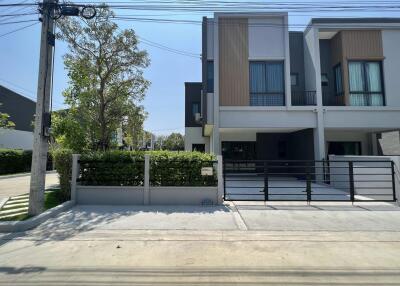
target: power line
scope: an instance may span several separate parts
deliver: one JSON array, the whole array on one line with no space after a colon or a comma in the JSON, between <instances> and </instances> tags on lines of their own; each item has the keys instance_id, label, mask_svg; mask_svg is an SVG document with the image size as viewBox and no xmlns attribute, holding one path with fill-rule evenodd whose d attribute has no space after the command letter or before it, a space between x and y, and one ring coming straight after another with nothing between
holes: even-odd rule
<instances>
[{"instance_id":1,"label":"power line","mask_svg":"<svg viewBox=\"0 0 400 286\"><path fill-rule=\"evenodd\" d=\"M39 21L35 22L35 23L25 26L22 27L11 31L3 34L0 34L0 38L5 36L19 31L30 27L39 23Z\"/></svg>"},{"instance_id":2,"label":"power line","mask_svg":"<svg viewBox=\"0 0 400 286\"><path fill-rule=\"evenodd\" d=\"M12 24L16 24L30 22L34 22L32 21L36 22L39 20L35 19L32 19L30 20L24 20L18 21L6 22L2 22L1 21L0 26Z\"/></svg>"}]
</instances>

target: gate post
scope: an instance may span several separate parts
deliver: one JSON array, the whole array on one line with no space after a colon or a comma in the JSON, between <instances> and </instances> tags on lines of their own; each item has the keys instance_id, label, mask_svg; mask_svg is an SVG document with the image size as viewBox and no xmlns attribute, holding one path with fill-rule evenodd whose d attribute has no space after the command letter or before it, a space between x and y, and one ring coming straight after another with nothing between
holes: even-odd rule
<instances>
[{"instance_id":1,"label":"gate post","mask_svg":"<svg viewBox=\"0 0 400 286\"><path fill-rule=\"evenodd\" d=\"M222 204L225 197L224 171L223 164L223 160L222 155L217 155L217 171L218 185L217 196L218 194L217 200L217 204Z\"/></svg>"},{"instance_id":2,"label":"gate post","mask_svg":"<svg viewBox=\"0 0 400 286\"><path fill-rule=\"evenodd\" d=\"M312 201L311 192L311 182L310 171L309 162L306 162L306 189L307 203L310 204L311 199Z\"/></svg>"},{"instance_id":3,"label":"gate post","mask_svg":"<svg viewBox=\"0 0 400 286\"><path fill-rule=\"evenodd\" d=\"M353 162L351 161L350 160L348 165L349 169L349 179L350 195L350 199L352 203L354 203L355 195L354 178Z\"/></svg>"},{"instance_id":4,"label":"gate post","mask_svg":"<svg viewBox=\"0 0 400 286\"><path fill-rule=\"evenodd\" d=\"M266 162L264 162L264 201L268 201L269 199L269 190L268 173L268 163Z\"/></svg>"},{"instance_id":5,"label":"gate post","mask_svg":"<svg viewBox=\"0 0 400 286\"><path fill-rule=\"evenodd\" d=\"M150 204L150 156L149 154L145 154L144 156L145 160L144 165L144 196L143 201L144 205L146 205Z\"/></svg>"},{"instance_id":6,"label":"gate post","mask_svg":"<svg viewBox=\"0 0 400 286\"><path fill-rule=\"evenodd\" d=\"M393 197L393 201L395 202L397 200L396 195L396 183L395 168L394 163L395 162L391 161L391 167L392 181Z\"/></svg>"}]
</instances>

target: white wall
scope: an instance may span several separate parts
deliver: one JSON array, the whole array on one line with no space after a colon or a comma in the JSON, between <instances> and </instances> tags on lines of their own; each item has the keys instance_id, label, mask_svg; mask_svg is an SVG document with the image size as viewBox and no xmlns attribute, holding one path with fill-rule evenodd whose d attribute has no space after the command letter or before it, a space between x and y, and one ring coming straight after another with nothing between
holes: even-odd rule
<instances>
[{"instance_id":1,"label":"white wall","mask_svg":"<svg viewBox=\"0 0 400 286\"><path fill-rule=\"evenodd\" d=\"M249 18L248 22L249 24L249 59L281 59L285 58L285 32L287 29L284 24L284 19L281 15L280 17L256 18Z\"/></svg>"},{"instance_id":2,"label":"white wall","mask_svg":"<svg viewBox=\"0 0 400 286\"><path fill-rule=\"evenodd\" d=\"M209 143L210 141L209 137L203 137L202 134L202 127L185 127L185 151L192 151L192 144L205 144L205 152L210 152L210 147Z\"/></svg>"},{"instance_id":3,"label":"white wall","mask_svg":"<svg viewBox=\"0 0 400 286\"><path fill-rule=\"evenodd\" d=\"M220 134L220 138L221 142L224 141L256 141L256 131L250 132L237 131L235 132L221 132Z\"/></svg>"},{"instance_id":4,"label":"white wall","mask_svg":"<svg viewBox=\"0 0 400 286\"><path fill-rule=\"evenodd\" d=\"M237 110L234 108L221 108L220 115L220 128L301 128L299 129L308 128L316 128L316 118L315 114L312 110L300 111L293 111L289 112L284 108L280 110L258 108L254 107L241 107Z\"/></svg>"},{"instance_id":5,"label":"white wall","mask_svg":"<svg viewBox=\"0 0 400 286\"><path fill-rule=\"evenodd\" d=\"M33 146L33 132L24 131L8 129L4 129L0 128L0 148L13 149L17 149L32 150Z\"/></svg>"},{"instance_id":6,"label":"white wall","mask_svg":"<svg viewBox=\"0 0 400 286\"><path fill-rule=\"evenodd\" d=\"M400 42L400 30L383 30L382 33L383 49L383 53L385 58L383 62L384 77L385 87L385 93L387 106L400 106L400 75L399 71L400 65L400 56L399 52Z\"/></svg>"}]
</instances>

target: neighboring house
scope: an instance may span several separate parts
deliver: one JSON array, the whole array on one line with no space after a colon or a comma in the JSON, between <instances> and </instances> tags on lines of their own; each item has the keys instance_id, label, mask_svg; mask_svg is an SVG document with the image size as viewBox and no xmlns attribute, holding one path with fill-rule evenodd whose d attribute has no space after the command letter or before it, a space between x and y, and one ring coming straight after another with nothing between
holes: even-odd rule
<instances>
[{"instance_id":1,"label":"neighboring house","mask_svg":"<svg viewBox=\"0 0 400 286\"><path fill-rule=\"evenodd\" d=\"M185 83L186 114L185 123L185 150L191 150L199 148L232 159L322 160L329 154L344 155L378 155L380 151L378 140L382 132L400 130L400 56L398 52L400 45L400 18L376 18L312 19L304 32L288 32L288 13L215 13L213 18L203 18L202 41L202 83ZM201 120L195 121L195 113L200 113Z\"/></svg>"},{"instance_id":2,"label":"neighboring house","mask_svg":"<svg viewBox=\"0 0 400 286\"><path fill-rule=\"evenodd\" d=\"M4 148L11 149L11 148L20 149L31 150L33 146L33 127L32 123L34 119L36 104L35 102L5 87L0 85L0 103L2 104L0 107L0 112L6 113L11 117L8 119L15 123L15 129L0 129L0 148Z\"/></svg>"}]
</instances>

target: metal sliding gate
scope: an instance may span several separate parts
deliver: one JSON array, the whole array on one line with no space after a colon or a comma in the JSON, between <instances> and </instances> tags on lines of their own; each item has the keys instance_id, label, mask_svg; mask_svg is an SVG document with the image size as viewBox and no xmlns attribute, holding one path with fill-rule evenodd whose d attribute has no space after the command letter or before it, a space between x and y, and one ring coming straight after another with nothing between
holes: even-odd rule
<instances>
[{"instance_id":1,"label":"metal sliding gate","mask_svg":"<svg viewBox=\"0 0 400 286\"><path fill-rule=\"evenodd\" d=\"M228 201L346 201L356 202L361 201L372 201L391 202L396 201L395 178L394 162L388 160L332 161L278 160L224 160L223 168L224 182L224 199Z\"/></svg>"}]
</instances>

